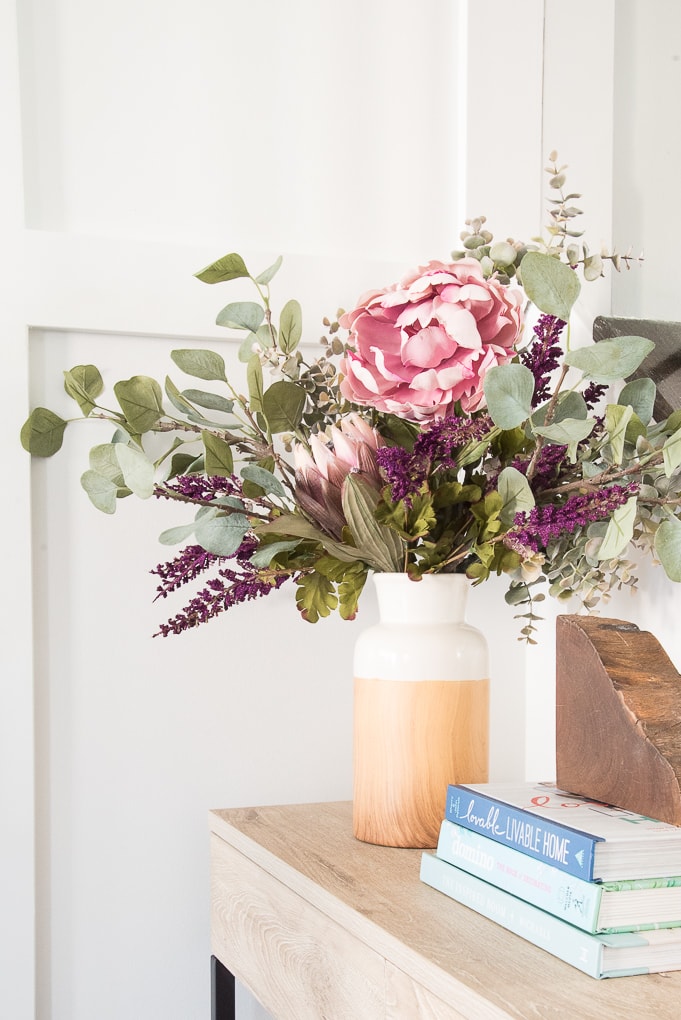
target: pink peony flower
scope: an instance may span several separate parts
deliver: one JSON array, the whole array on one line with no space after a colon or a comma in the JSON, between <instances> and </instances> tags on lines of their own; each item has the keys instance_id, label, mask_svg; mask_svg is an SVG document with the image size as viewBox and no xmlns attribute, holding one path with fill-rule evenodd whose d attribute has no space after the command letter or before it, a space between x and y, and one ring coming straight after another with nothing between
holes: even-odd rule
<instances>
[{"instance_id":1,"label":"pink peony flower","mask_svg":"<svg viewBox=\"0 0 681 1020\"><path fill-rule=\"evenodd\" d=\"M465 412L476 411L483 403L483 379L490 367L510 361L515 356L515 344L521 332L523 292L493 279L485 279L479 262L471 257L450 264L434 261L408 274L399 284L363 295L357 308L341 317L340 324L349 330L353 348L342 361L342 394L350 401L416 421L441 418L453 412L457 400Z\"/></svg>"},{"instance_id":2,"label":"pink peony flower","mask_svg":"<svg viewBox=\"0 0 681 1020\"><path fill-rule=\"evenodd\" d=\"M339 540L346 523L342 506L343 484L349 473L360 473L378 492L383 485L376 460L376 450L382 443L380 436L368 423L353 413L342 419L325 434L310 436L310 453L299 443L294 448L295 476L295 496L298 503L308 516L328 534Z\"/></svg>"}]
</instances>

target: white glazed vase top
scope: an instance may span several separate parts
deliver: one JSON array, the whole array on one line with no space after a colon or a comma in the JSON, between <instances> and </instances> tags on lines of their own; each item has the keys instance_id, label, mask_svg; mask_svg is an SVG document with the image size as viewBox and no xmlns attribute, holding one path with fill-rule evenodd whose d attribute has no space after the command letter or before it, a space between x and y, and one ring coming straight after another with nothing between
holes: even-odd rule
<instances>
[{"instance_id":1,"label":"white glazed vase top","mask_svg":"<svg viewBox=\"0 0 681 1020\"><path fill-rule=\"evenodd\" d=\"M428 847L436 846L449 783L485 782L488 777L489 691L488 649L483 634L465 622L465 607L470 581L462 574L427 575L417 583L402 573L378 573L374 577L378 598L380 622L360 635L355 646L354 667L355 679L353 824L355 836L363 841L391 846Z\"/></svg>"}]
</instances>

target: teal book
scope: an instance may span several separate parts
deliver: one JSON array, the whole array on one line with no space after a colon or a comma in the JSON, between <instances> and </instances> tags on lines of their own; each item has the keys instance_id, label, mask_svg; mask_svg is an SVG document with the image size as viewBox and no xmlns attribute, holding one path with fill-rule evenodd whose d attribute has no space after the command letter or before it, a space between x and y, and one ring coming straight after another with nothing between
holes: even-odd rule
<instances>
[{"instance_id":1,"label":"teal book","mask_svg":"<svg viewBox=\"0 0 681 1020\"><path fill-rule=\"evenodd\" d=\"M466 907L471 909L588 975L600 979L681 969L681 928L666 928L640 932L605 934L591 934L528 903L456 867L428 852L422 854L420 877L423 882Z\"/></svg>"},{"instance_id":2,"label":"teal book","mask_svg":"<svg viewBox=\"0 0 681 1020\"><path fill-rule=\"evenodd\" d=\"M586 881L513 848L445 819L442 823L437 850L439 858L552 914L590 933L640 930L681 926L681 876L599 883Z\"/></svg>"}]
</instances>

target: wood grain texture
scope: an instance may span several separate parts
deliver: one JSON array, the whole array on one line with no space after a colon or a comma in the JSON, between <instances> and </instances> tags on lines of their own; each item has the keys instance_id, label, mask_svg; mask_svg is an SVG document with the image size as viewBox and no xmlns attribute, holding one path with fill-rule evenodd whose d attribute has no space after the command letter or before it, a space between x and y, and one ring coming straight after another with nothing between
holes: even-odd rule
<instances>
[{"instance_id":1,"label":"wood grain texture","mask_svg":"<svg viewBox=\"0 0 681 1020\"><path fill-rule=\"evenodd\" d=\"M242 936L227 920L232 896L253 897L255 889L268 889L271 879L313 910L302 915L300 906L292 906L304 943L323 938L330 921L368 954L377 954L386 962L386 1007L373 1014L357 1007L356 1020L416 1020L415 1002L423 1009L424 1020L445 1020L566 1020L615 1020L678 1020L681 993L681 972L595 981L422 883L419 878L421 851L385 847L357 841L352 834L352 804L342 803L234 809L210 813L213 833L241 856L231 857L235 870L226 899L213 916L213 951L227 967L245 950L234 945ZM250 988L260 999L260 982L267 982L268 941L255 949L259 961L248 970ZM317 988L311 980L305 994L313 1001ZM438 1015L439 1004L450 1007L451 1015ZM266 892L270 915L279 910ZM256 897L253 909L256 916L263 908ZM272 1012L278 1020L286 1020L290 1014ZM241 862L255 867L241 872ZM301 974L295 981L306 984Z\"/></svg>"},{"instance_id":2,"label":"wood grain texture","mask_svg":"<svg viewBox=\"0 0 681 1020\"><path fill-rule=\"evenodd\" d=\"M622 620L567 615L556 618L556 782L565 791L599 800L681 826L681 677L657 639L650 633Z\"/></svg>"},{"instance_id":3,"label":"wood grain texture","mask_svg":"<svg viewBox=\"0 0 681 1020\"><path fill-rule=\"evenodd\" d=\"M354 690L354 749L353 832L358 839L387 846L414 848L432 848L436 846L444 809L448 783L486 782L488 778L489 683L487 679L467 681L414 681L356 678Z\"/></svg>"}]
</instances>

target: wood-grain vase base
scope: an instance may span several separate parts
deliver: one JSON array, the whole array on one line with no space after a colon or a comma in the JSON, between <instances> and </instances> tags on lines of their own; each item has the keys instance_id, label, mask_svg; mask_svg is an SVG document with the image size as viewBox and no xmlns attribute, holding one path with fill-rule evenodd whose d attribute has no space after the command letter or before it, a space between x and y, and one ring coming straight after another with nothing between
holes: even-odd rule
<instances>
[{"instance_id":1,"label":"wood-grain vase base","mask_svg":"<svg viewBox=\"0 0 681 1020\"><path fill-rule=\"evenodd\" d=\"M354 692L354 774L353 829L355 837L366 842L393 847L432 848L436 846L445 806L447 787L450 783L486 782L488 777L489 681L485 679L470 681L403 681L356 678Z\"/></svg>"},{"instance_id":2,"label":"wood-grain vase base","mask_svg":"<svg viewBox=\"0 0 681 1020\"><path fill-rule=\"evenodd\" d=\"M556 781L567 792L601 801L676 825L681 825L681 676L655 637L624 620L566 615L557 618L556 753Z\"/></svg>"}]
</instances>

